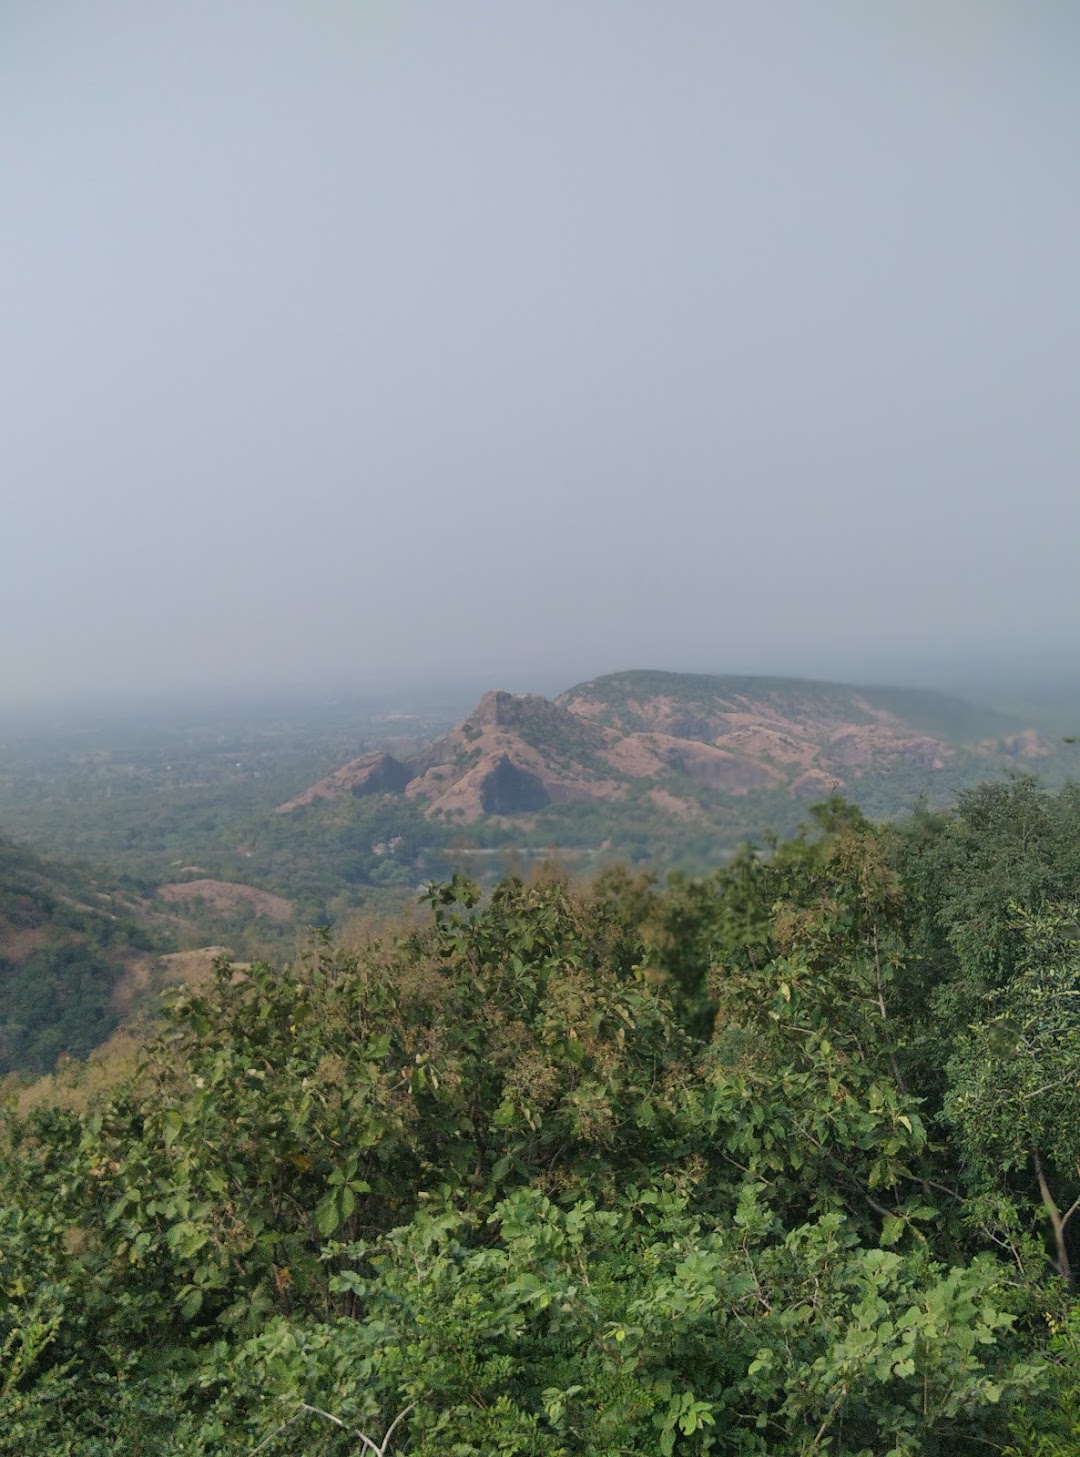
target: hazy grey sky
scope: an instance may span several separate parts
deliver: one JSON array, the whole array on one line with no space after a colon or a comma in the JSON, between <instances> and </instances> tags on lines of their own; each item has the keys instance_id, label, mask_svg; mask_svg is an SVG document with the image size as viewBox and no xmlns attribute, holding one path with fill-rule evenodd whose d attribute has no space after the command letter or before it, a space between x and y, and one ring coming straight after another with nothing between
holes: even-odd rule
<instances>
[{"instance_id":1,"label":"hazy grey sky","mask_svg":"<svg viewBox=\"0 0 1080 1457\"><path fill-rule=\"evenodd\" d=\"M3 501L3 688L11 699L106 690L270 686L391 674L586 674L633 666L894 676L925 659L1069 653L1080 621L1080 411L1080 12L1074 3L547 0L412 3L9 0L0 9L0 442Z\"/></svg>"}]
</instances>

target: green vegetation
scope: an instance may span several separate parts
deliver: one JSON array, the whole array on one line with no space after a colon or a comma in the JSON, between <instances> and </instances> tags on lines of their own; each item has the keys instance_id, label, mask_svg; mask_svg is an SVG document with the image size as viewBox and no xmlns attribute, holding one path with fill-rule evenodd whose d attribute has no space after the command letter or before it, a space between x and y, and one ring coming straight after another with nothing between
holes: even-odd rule
<instances>
[{"instance_id":1,"label":"green vegetation","mask_svg":"<svg viewBox=\"0 0 1080 1457\"><path fill-rule=\"evenodd\" d=\"M949 814L922 809L901 826L876 826L838 798L814 809L811 827L765 855L745 849L703 880L609 871L587 890L555 878L502 881L487 897L462 877L431 888L429 918L351 950L322 939L294 965L254 964L241 976L223 961L210 985L176 992L138 1067L80 1109L59 1098L6 1114L0 1145L0 1452L79 1455L408 1452L413 1457L625 1457L642 1453L857 1457L1076 1453L1080 1366L1078 1267L1080 983L1080 789L1050 793L1021 780L971 790Z\"/></svg>"},{"instance_id":2,"label":"green vegetation","mask_svg":"<svg viewBox=\"0 0 1080 1457\"><path fill-rule=\"evenodd\" d=\"M164 944L136 922L128 905L119 897L101 892L90 877L45 860L0 836L0 1075L14 1069L45 1073L62 1053L83 1058L111 1033L120 1018L115 1001L116 986L135 959Z\"/></svg>"},{"instance_id":3,"label":"green vegetation","mask_svg":"<svg viewBox=\"0 0 1080 1457\"><path fill-rule=\"evenodd\" d=\"M449 726L457 706L422 705L409 717L348 703L300 710L290 705L253 706L243 715L218 712L187 720L108 720L79 728L5 723L0 751L0 823L8 833L70 863L73 857L95 867L86 880L119 889L126 903L163 947L226 944L240 957L293 953L299 929L315 924L342 924L357 908L390 908L424 876L421 849L437 849L445 836L422 818L416 806L394 795L315 806L287 817L274 814L277 805L371 744L414 745ZM277 925L242 905L231 910L191 903L172 907L153 899L158 885L206 876L266 890L289 898L296 910L292 923Z\"/></svg>"},{"instance_id":4,"label":"green vegetation","mask_svg":"<svg viewBox=\"0 0 1080 1457\"><path fill-rule=\"evenodd\" d=\"M0 725L0 824L8 834L68 860L78 858L148 894L194 862L213 877L254 883L287 896L320 901L350 884L350 872L313 864L306 844L290 855L293 838L285 817L274 816L274 807L370 747L412 748L448 728L460 712L456 703L404 704L417 710L407 716L389 710L397 699L373 703L251 705L243 711L208 710L200 716L117 719L57 726L8 722ZM273 876L253 872L252 860L274 858Z\"/></svg>"}]
</instances>

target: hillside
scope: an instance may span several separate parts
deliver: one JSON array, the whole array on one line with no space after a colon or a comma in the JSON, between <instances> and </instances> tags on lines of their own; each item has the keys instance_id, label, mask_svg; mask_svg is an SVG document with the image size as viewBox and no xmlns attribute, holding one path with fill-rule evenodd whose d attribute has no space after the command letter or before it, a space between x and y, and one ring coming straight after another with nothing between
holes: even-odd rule
<instances>
[{"instance_id":1,"label":"hillside","mask_svg":"<svg viewBox=\"0 0 1080 1457\"><path fill-rule=\"evenodd\" d=\"M778 719L797 729L848 723L858 725L889 722L895 727L957 743L1008 736L1024 726L1008 715L935 691L884 686L857 686L805 679L756 676L679 674L646 669L606 675L567 690L557 701L572 711L628 731L657 727L659 719L676 726L671 731L691 737L727 732L733 715Z\"/></svg>"},{"instance_id":2,"label":"hillside","mask_svg":"<svg viewBox=\"0 0 1080 1457\"><path fill-rule=\"evenodd\" d=\"M1000 773L1009 765L1036 766L1049 757L1052 748L1018 719L934 692L774 678L727 677L636 671L608 675L573 687L554 700L490 691L466 719L420 754L400 760L382 752L362 755L278 807L281 814L339 796L401 795L421 806L429 820L462 826L494 821L510 832L559 818L550 812L571 803L622 805L647 802L649 813L671 823L720 817L730 823L741 800L766 797L774 817L778 803L794 807L836 792L867 802L872 812L896 810L920 792L954 787Z\"/></svg>"},{"instance_id":3,"label":"hillside","mask_svg":"<svg viewBox=\"0 0 1080 1457\"><path fill-rule=\"evenodd\" d=\"M217 955L237 956L237 948L268 949L271 945L292 944L294 905L283 897L251 885L197 876L159 885L151 896L121 888L101 870L69 864L0 835L0 1075L46 1073L63 1057L83 1058L121 1028L129 1028L157 1010L164 988L204 977ZM210 943L215 932L227 936L229 944Z\"/></svg>"},{"instance_id":4,"label":"hillside","mask_svg":"<svg viewBox=\"0 0 1080 1457\"><path fill-rule=\"evenodd\" d=\"M147 979L143 965L155 950L155 938L134 919L134 907L111 893L102 891L84 874L0 837L0 1075L14 1068L30 1071L48 1070L62 1052L83 1057L111 1033L130 1004L132 990Z\"/></svg>"}]
</instances>

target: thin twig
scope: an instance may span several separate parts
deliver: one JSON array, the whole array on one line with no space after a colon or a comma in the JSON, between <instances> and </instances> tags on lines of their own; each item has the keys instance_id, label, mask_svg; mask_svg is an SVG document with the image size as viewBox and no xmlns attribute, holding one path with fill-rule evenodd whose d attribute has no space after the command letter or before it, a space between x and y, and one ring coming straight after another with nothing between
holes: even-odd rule
<instances>
[{"instance_id":1,"label":"thin twig","mask_svg":"<svg viewBox=\"0 0 1080 1457\"><path fill-rule=\"evenodd\" d=\"M337 1426L345 1430L350 1430L344 1421L321 1409L306 1403L301 1403L300 1406L302 1411L321 1416L330 1421Z\"/></svg>"},{"instance_id":2,"label":"thin twig","mask_svg":"<svg viewBox=\"0 0 1080 1457\"><path fill-rule=\"evenodd\" d=\"M1072 1273L1064 1233L1064 1224L1058 1207L1050 1189L1037 1148L1032 1148L1031 1152L1043 1202L1051 1223L1057 1254L1056 1264L1060 1275L1071 1285Z\"/></svg>"},{"instance_id":3,"label":"thin twig","mask_svg":"<svg viewBox=\"0 0 1080 1457\"><path fill-rule=\"evenodd\" d=\"M383 1446L379 1449L381 1453L385 1454L387 1444L391 1435L400 1422L410 1413L414 1410L416 1403L412 1402L406 1407L395 1417L383 1438Z\"/></svg>"},{"instance_id":4,"label":"thin twig","mask_svg":"<svg viewBox=\"0 0 1080 1457\"><path fill-rule=\"evenodd\" d=\"M399 1424L415 1407L414 1401L400 1411L387 1429L379 1446L360 1429L350 1429L345 1422L325 1410L306 1403L300 1403L300 1411L321 1416L340 1428L349 1431L361 1441L364 1451L374 1453L378 1457L386 1457L390 1440L394 1431ZM270 1436L275 1436L285 1428L280 1428ZM290 1422L297 1419L293 1417Z\"/></svg>"},{"instance_id":5,"label":"thin twig","mask_svg":"<svg viewBox=\"0 0 1080 1457\"><path fill-rule=\"evenodd\" d=\"M817 1451L836 1413L843 1403L848 1392L848 1382L841 1385L838 1395L827 1412L813 1440L810 1450L811 1454Z\"/></svg>"},{"instance_id":6,"label":"thin twig","mask_svg":"<svg viewBox=\"0 0 1080 1457\"><path fill-rule=\"evenodd\" d=\"M298 1419L301 1413L297 1412L278 1427L260 1442L250 1453L250 1457L254 1457L260 1451Z\"/></svg>"}]
</instances>

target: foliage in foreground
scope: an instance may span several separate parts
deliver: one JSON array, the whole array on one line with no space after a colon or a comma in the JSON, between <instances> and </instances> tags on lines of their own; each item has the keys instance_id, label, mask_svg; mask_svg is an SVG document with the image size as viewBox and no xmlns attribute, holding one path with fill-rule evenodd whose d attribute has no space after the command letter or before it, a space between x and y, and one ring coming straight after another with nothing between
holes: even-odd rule
<instances>
[{"instance_id":1,"label":"foliage in foreground","mask_svg":"<svg viewBox=\"0 0 1080 1457\"><path fill-rule=\"evenodd\" d=\"M748 852L705 881L654 884L614 874L584 893L557 881L501 883L486 901L464 880L433 890L431 922L352 953L323 943L297 967L220 968L211 986L177 993L138 1070L85 1115L55 1107L6 1117L0 1165L0 1451L52 1454L369 1453L613 1457L617 1454L942 1454L1075 1452L1080 1340L1071 1306L1080 1101L1075 1085L1080 970L1074 890L1080 817L1074 790L1053 798L1022 781L969 795L955 815L921 815L903 829L875 828L839 801L818 810L815 829L763 858Z\"/></svg>"}]
</instances>

